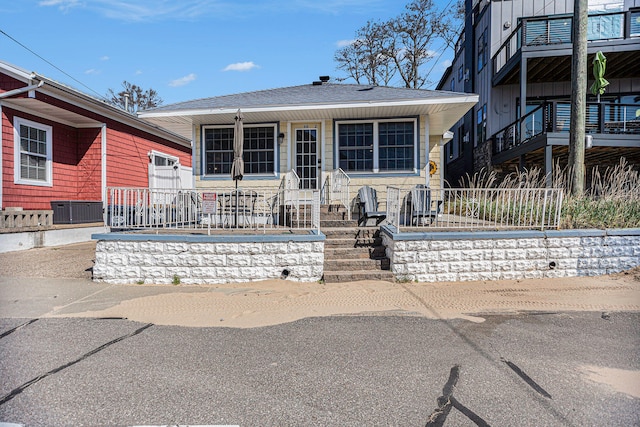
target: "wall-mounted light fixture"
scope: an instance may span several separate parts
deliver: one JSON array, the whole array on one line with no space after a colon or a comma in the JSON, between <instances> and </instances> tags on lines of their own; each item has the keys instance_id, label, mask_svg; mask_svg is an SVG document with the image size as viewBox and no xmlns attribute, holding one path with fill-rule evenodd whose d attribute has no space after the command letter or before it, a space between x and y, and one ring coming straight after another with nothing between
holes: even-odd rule
<instances>
[{"instance_id":1,"label":"wall-mounted light fixture","mask_svg":"<svg viewBox=\"0 0 640 427\"><path fill-rule=\"evenodd\" d=\"M279 145L280 143L280 145L284 142L285 136L285 134L283 133L279 133L277 139Z\"/></svg>"}]
</instances>

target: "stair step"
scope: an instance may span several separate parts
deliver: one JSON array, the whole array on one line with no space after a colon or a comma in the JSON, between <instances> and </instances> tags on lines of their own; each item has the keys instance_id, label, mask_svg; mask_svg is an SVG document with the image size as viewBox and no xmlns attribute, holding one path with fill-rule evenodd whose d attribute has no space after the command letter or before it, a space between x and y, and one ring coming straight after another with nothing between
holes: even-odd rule
<instances>
[{"instance_id":1,"label":"stair step","mask_svg":"<svg viewBox=\"0 0 640 427\"><path fill-rule=\"evenodd\" d=\"M353 220L339 219L328 219L321 216L320 225L321 229L330 228L353 228L357 226L357 221Z\"/></svg>"},{"instance_id":2,"label":"stair step","mask_svg":"<svg viewBox=\"0 0 640 427\"><path fill-rule=\"evenodd\" d=\"M338 283L365 280L374 280L395 281L393 273L388 270L371 270L349 271L326 271L325 269L323 280L324 279L325 283Z\"/></svg>"},{"instance_id":3,"label":"stair step","mask_svg":"<svg viewBox=\"0 0 640 427\"><path fill-rule=\"evenodd\" d=\"M332 238L325 240L325 248L365 248L381 246L382 244L382 238L368 239L340 238Z\"/></svg>"},{"instance_id":4,"label":"stair step","mask_svg":"<svg viewBox=\"0 0 640 427\"><path fill-rule=\"evenodd\" d=\"M336 227L327 227L322 228L321 230L328 238L334 236L341 237L347 235L352 238L361 237L378 237L380 233L379 228L375 227L367 228L369 227L358 227L354 226L348 227L344 227L340 226Z\"/></svg>"},{"instance_id":5,"label":"stair step","mask_svg":"<svg viewBox=\"0 0 640 427\"><path fill-rule=\"evenodd\" d=\"M390 262L388 258L382 258L380 259L353 259L331 260L325 260L324 265L325 271L360 271L364 270L369 271L390 270Z\"/></svg>"},{"instance_id":6,"label":"stair step","mask_svg":"<svg viewBox=\"0 0 640 427\"><path fill-rule=\"evenodd\" d=\"M374 247L351 247L347 248L343 247L333 247L329 248L325 247L325 260L348 259L378 259L386 257L386 248L383 246L376 246Z\"/></svg>"}]
</instances>

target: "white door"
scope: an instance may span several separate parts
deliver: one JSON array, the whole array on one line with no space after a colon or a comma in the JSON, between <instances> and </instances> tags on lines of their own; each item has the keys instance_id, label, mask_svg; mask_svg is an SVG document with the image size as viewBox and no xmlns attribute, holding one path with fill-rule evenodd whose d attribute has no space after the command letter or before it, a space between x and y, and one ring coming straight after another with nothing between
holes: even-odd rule
<instances>
[{"instance_id":1,"label":"white door","mask_svg":"<svg viewBox=\"0 0 640 427\"><path fill-rule=\"evenodd\" d=\"M319 189L319 160L318 153L319 145L317 128L299 128L295 130L295 170L300 179L300 189Z\"/></svg>"}]
</instances>

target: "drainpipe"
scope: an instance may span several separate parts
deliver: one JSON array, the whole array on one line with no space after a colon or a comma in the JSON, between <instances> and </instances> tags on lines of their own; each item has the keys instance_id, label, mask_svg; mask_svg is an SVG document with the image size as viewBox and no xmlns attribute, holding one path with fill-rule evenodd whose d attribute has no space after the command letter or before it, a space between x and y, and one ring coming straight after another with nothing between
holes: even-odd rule
<instances>
[{"instance_id":1,"label":"drainpipe","mask_svg":"<svg viewBox=\"0 0 640 427\"><path fill-rule=\"evenodd\" d=\"M444 189L444 185L445 177L444 175L446 158L445 148L445 144L452 141L454 137L454 132L448 130L443 133L440 154L440 186L441 190Z\"/></svg>"},{"instance_id":2,"label":"drainpipe","mask_svg":"<svg viewBox=\"0 0 640 427\"><path fill-rule=\"evenodd\" d=\"M103 214L104 224L107 224L108 197L107 192L107 126L104 122L101 127L101 196L103 204Z\"/></svg>"},{"instance_id":3,"label":"drainpipe","mask_svg":"<svg viewBox=\"0 0 640 427\"><path fill-rule=\"evenodd\" d=\"M0 99L4 99L16 95L31 91L41 87L44 83L44 81L39 81L39 83L16 89L5 92L0 94Z\"/></svg>"},{"instance_id":4,"label":"drainpipe","mask_svg":"<svg viewBox=\"0 0 640 427\"><path fill-rule=\"evenodd\" d=\"M3 208L3 182L2 173L0 173L0 210L4 209ZM3 115L2 112L2 105L0 102L0 135L2 132ZM0 149L0 165L3 165L2 153L2 149Z\"/></svg>"}]
</instances>

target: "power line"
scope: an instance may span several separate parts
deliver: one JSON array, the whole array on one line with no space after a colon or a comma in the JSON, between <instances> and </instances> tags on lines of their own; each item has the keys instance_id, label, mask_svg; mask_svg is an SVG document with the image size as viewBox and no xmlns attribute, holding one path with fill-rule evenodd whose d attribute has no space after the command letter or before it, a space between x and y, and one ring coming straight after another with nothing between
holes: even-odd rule
<instances>
[{"instance_id":1,"label":"power line","mask_svg":"<svg viewBox=\"0 0 640 427\"><path fill-rule=\"evenodd\" d=\"M86 85L63 70L37 53L20 42L8 34L4 31L0 29L0 33L1 33L14 42L34 55L71 79L85 88L97 95L100 99L107 100L104 96Z\"/></svg>"}]
</instances>

